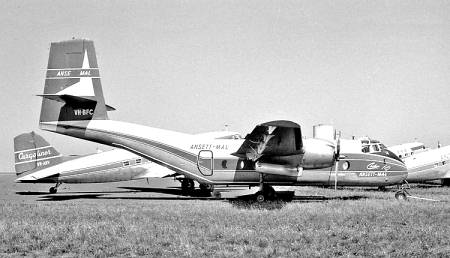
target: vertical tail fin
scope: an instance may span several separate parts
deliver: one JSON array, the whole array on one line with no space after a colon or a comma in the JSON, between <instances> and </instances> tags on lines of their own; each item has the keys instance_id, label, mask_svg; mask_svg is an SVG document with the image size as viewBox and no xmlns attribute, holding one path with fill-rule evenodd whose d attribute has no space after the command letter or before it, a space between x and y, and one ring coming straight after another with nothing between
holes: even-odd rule
<instances>
[{"instance_id":1,"label":"vertical tail fin","mask_svg":"<svg viewBox=\"0 0 450 258\"><path fill-rule=\"evenodd\" d=\"M33 172L48 167L55 165L62 162L62 157L58 151L52 146L42 137L34 132L17 135L14 139L15 172L17 176L21 175L27 172Z\"/></svg>"},{"instance_id":2,"label":"vertical tail fin","mask_svg":"<svg viewBox=\"0 0 450 258\"><path fill-rule=\"evenodd\" d=\"M72 40L52 43L50 49L44 92L41 96L43 97L40 118L40 125L44 130L46 126L52 127L59 124L59 122L84 120L83 121L108 119L107 111L115 109L106 105L102 90L99 71L93 41L81 39Z\"/></svg>"}]
</instances>

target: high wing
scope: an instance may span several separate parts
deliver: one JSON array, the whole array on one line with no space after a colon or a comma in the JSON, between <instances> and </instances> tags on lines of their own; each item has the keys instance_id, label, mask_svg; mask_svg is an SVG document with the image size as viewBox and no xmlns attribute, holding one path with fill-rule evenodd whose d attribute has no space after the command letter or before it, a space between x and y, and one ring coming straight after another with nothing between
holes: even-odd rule
<instances>
[{"instance_id":1,"label":"high wing","mask_svg":"<svg viewBox=\"0 0 450 258\"><path fill-rule=\"evenodd\" d=\"M259 160L263 157L265 160L284 156L289 156L303 154L303 144L300 125L290 121L282 120L277 120L257 125L252 132L245 137L245 140L238 150L233 155L255 161Z\"/></svg>"}]
</instances>

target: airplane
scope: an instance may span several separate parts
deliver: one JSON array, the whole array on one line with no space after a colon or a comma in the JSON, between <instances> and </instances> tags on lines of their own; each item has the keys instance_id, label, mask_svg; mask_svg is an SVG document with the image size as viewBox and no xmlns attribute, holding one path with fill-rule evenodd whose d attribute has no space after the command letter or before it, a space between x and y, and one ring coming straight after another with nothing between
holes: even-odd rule
<instances>
[{"instance_id":1,"label":"airplane","mask_svg":"<svg viewBox=\"0 0 450 258\"><path fill-rule=\"evenodd\" d=\"M416 141L412 142L398 145L390 146L389 145L389 150L396 154L398 157L402 159L413 155L416 153L426 150L426 148L424 144L420 142Z\"/></svg>"},{"instance_id":2,"label":"airplane","mask_svg":"<svg viewBox=\"0 0 450 258\"><path fill-rule=\"evenodd\" d=\"M406 167L398 157L387 149L376 153L340 153L340 140L334 142L318 138L303 138L300 125L294 122L285 120L272 121L259 124L245 137L228 136L220 137L212 137L208 135L195 135L119 121L109 120L108 113L111 109L105 103L93 41L82 39L64 41L51 43L44 90L42 101L39 125L41 129L116 147L127 150L183 175L204 185L234 185L259 186L259 190L255 195L256 201L261 202L275 198L276 194L272 186L279 185L326 185L353 186L368 185L373 186L401 184L407 175ZM340 168L347 173L337 173Z\"/></svg>"},{"instance_id":3,"label":"airplane","mask_svg":"<svg viewBox=\"0 0 450 258\"><path fill-rule=\"evenodd\" d=\"M14 138L15 171L18 177L15 181L19 183L56 183L57 185L49 189L49 193L53 194L57 192L57 187L63 183L71 184L88 183L99 183L123 181L151 178L160 178L172 175L173 171L158 165L142 157L122 149L115 149L88 155L76 156L63 156L41 136L33 132L20 134Z\"/></svg>"},{"instance_id":4,"label":"airplane","mask_svg":"<svg viewBox=\"0 0 450 258\"><path fill-rule=\"evenodd\" d=\"M450 186L450 145L441 147L439 143L437 148L433 149L426 148L424 144L416 141L416 142L407 143L399 145L391 146L389 148L393 153L397 152L404 162L408 170L408 176L406 181L410 183L419 183L440 180L440 183L445 186Z\"/></svg>"}]
</instances>

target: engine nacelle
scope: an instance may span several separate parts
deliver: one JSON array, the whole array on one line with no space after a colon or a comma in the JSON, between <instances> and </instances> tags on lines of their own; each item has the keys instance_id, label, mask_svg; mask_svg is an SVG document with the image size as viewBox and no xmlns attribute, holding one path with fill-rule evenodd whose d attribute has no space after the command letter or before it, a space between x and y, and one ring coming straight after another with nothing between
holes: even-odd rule
<instances>
[{"instance_id":1,"label":"engine nacelle","mask_svg":"<svg viewBox=\"0 0 450 258\"><path fill-rule=\"evenodd\" d=\"M305 139L303 147L304 153L302 163L302 167L305 169L315 169L331 167L335 164L335 147L333 143L326 140L310 138L311 139Z\"/></svg>"},{"instance_id":2,"label":"engine nacelle","mask_svg":"<svg viewBox=\"0 0 450 258\"><path fill-rule=\"evenodd\" d=\"M259 161L255 163L255 171L260 172L266 174L271 174L289 176L296 176L301 172L303 168L301 167L291 167L284 165L273 164L260 162Z\"/></svg>"}]
</instances>

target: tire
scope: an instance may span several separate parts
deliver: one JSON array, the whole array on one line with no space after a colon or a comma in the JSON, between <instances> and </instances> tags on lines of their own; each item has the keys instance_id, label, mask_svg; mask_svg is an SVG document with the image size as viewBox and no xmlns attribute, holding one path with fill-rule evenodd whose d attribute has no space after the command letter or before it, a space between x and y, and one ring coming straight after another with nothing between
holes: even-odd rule
<instances>
[{"instance_id":1,"label":"tire","mask_svg":"<svg viewBox=\"0 0 450 258\"><path fill-rule=\"evenodd\" d=\"M265 200L270 201L276 200L277 196L276 192L273 188L273 187L269 185L265 185L263 188L263 192L265 199Z\"/></svg>"},{"instance_id":2,"label":"tire","mask_svg":"<svg viewBox=\"0 0 450 258\"><path fill-rule=\"evenodd\" d=\"M191 179L184 179L181 181L181 185L182 191L184 194L188 194L192 193L195 189L195 185L193 180Z\"/></svg>"},{"instance_id":3,"label":"tire","mask_svg":"<svg viewBox=\"0 0 450 258\"><path fill-rule=\"evenodd\" d=\"M402 191L397 191L395 194L395 198L400 201L408 201L407 195Z\"/></svg>"},{"instance_id":4,"label":"tire","mask_svg":"<svg viewBox=\"0 0 450 258\"><path fill-rule=\"evenodd\" d=\"M255 198L256 202L261 203L265 202L266 199L263 193L264 192L257 192L255 196Z\"/></svg>"},{"instance_id":5,"label":"tire","mask_svg":"<svg viewBox=\"0 0 450 258\"><path fill-rule=\"evenodd\" d=\"M202 191L208 192L212 192L214 189L213 185L209 184L200 184L199 187Z\"/></svg>"},{"instance_id":6,"label":"tire","mask_svg":"<svg viewBox=\"0 0 450 258\"><path fill-rule=\"evenodd\" d=\"M187 185L188 191L193 191L195 188L195 184L193 180L192 179L188 179L187 181Z\"/></svg>"},{"instance_id":7,"label":"tire","mask_svg":"<svg viewBox=\"0 0 450 258\"><path fill-rule=\"evenodd\" d=\"M50 187L49 192L50 194L54 194L57 193L57 188L55 187Z\"/></svg>"}]
</instances>

